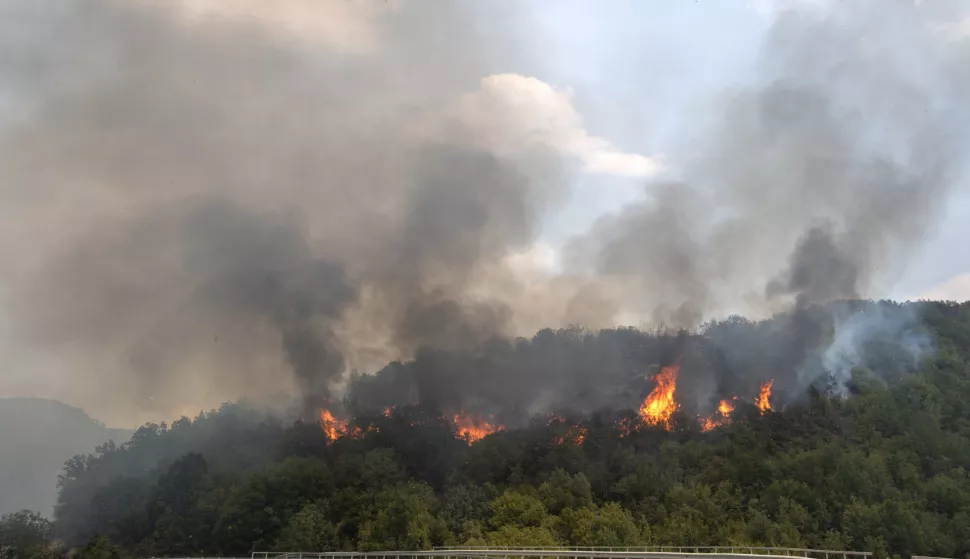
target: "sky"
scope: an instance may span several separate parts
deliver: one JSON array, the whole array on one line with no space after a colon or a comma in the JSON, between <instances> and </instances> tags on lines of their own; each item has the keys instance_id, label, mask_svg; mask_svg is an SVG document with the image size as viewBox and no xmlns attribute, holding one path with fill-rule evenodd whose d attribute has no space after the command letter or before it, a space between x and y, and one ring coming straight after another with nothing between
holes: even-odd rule
<instances>
[{"instance_id":1,"label":"sky","mask_svg":"<svg viewBox=\"0 0 970 559\"><path fill-rule=\"evenodd\" d=\"M577 0L544 4L535 13L549 39L537 44L550 81L572 89L577 110L583 115L587 128L633 151L657 157L675 150L678 116L713 99L725 89L742 85L747 72L755 62L764 36L775 14L786 4L781 2L661 2L609 1L602 4ZM970 300L970 225L970 193L956 197L948 207L944 221L926 237L923 250L885 297L900 300L924 298ZM546 237L553 246L563 238L642 194L638 180L584 175L574 186L574 195L567 207L547 221ZM970 34L970 19L955 18L945 30L958 36ZM826 9L825 2L790 2L799 9ZM616 105L635 108L621 113L611 109Z\"/></svg>"},{"instance_id":2,"label":"sky","mask_svg":"<svg viewBox=\"0 0 970 559\"><path fill-rule=\"evenodd\" d=\"M635 152L660 157L669 152L678 136L678 114L713 100L726 87L737 85L757 57L763 34L770 23L770 13L751 4L726 2L717 3L608 1L609 10L588 1L535 4L534 13L544 37L535 43L544 64L545 79L571 90L576 110L583 115L587 128ZM598 215L617 209L642 194L642 178L584 175L577 180L570 204L557 215L550 216L546 232L552 244L590 225Z\"/></svg>"},{"instance_id":3,"label":"sky","mask_svg":"<svg viewBox=\"0 0 970 559\"><path fill-rule=\"evenodd\" d=\"M772 29L785 11L837 15L838 0L661 1L657 0L544 0L467 3L450 14L464 25L442 30L425 21L388 24L409 0L138 0L164 14L161 24L133 17L147 35L101 40L97 34L118 24L110 10L86 18L71 2L44 5L26 0L0 0L0 158L11 158L0 172L0 259L12 262L10 275L0 274L0 353L8 368L0 374L0 394L59 398L85 408L104 403L104 385L143 399L186 400L186 413L236 394L205 371L222 367L262 368L283 376L280 349L265 354L260 343L241 343L238 357L195 355L179 334L208 326L208 310L172 319L180 296L188 307L199 279L175 260L181 238L160 215L184 217L168 204L207 189L268 212L304 202L314 215L306 229L330 251L348 251L351 271L367 279L366 289L385 289L383 271L355 254L388 249L382 236L329 246L325 238L370 209L400 211L416 186L402 181L400 195L389 186L373 204L358 193L315 192L292 174L317 172L307 142L321 141L323 154L351 167L362 154L331 144L326 131L304 130L299 119L340 120L335 127L367 146L368 134L395 136L386 144L407 146L414 137L453 140L452 121L474 131L476 145L521 164L528 177L558 176L555 192L534 186L519 195L539 209L537 235L531 236L531 216L507 215L523 209L487 199L512 232L484 230L481 237L518 250L507 259L526 288L501 295L513 308L526 307L534 314L518 326L517 335L575 318L558 307L581 289L582 271L564 261L576 238L606 243L596 236L661 207L663 182L681 179L706 141L701 123L734 101L744 108L742 91L760 85ZM970 184L962 182L947 191L947 202L887 284L868 296L970 300ZM760 243L775 253L771 271L756 270L754 255L735 254L739 263L721 263L715 238L698 258L736 274L727 291L763 290L797 239ZM318 64L320 74L278 75L267 53L257 47L237 55L219 50L250 29ZM935 41L947 48L970 43L970 4L922 2ZM125 377L139 356L163 369L170 349L137 347L153 336L189 355L178 367L179 390ZM680 278L661 277L671 285L640 283L604 286L634 296L617 301L645 305L690 294ZM453 295L464 302L482 287L505 288L501 255L486 254ZM114 425L132 425L166 410L142 403L105 407L102 416ZM324 81L335 74L363 84L395 84L400 90L362 93L359 100ZM388 101L397 109L412 100L417 108L397 130L367 110ZM186 52L201 59L197 66L164 53L180 46L165 25L192 30ZM224 91L225 109L201 87L221 87L207 63L246 91ZM381 338L366 318L370 309L342 324L360 338ZM278 126L280 141L233 136L233 125L244 131ZM354 111L343 117L312 106L306 91ZM922 72L901 38L896 55L904 72ZM273 337L231 315L242 339ZM618 309L610 319L638 325L644 315ZM181 110L198 110L199 125L183 114L167 114L169 95ZM130 61L157 63L163 79L147 75ZM246 81L278 77L284 85L277 100L273 86ZM373 182L398 185L375 164ZM275 193L258 186L266 176L283 183ZM438 39L469 50L433 51ZM357 353L374 352L374 363L386 363L389 356L369 346ZM397 164L396 153L377 151L382 163ZM737 193L743 211L761 207ZM393 39L415 42L396 55ZM744 303L747 293L729 293L725 300ZM59 37L61 22L82 22L62 27L77 36ZM429 27L428 45L413 30ZM142 112L138 104L147 102L158 112ZM727 165L742 177L751 170ZM266 388L251 375L252 390ZM85 48L64 49L74 39ZM289 98L309 104L292 108ZM737 286L753 277L759 285ZM252 56L253 78L244 56ZM724 293L702 290L713 299Z\"/></svg>"},{"instance_id":4,"label":"sky","mask_svg":"<svg viewBox=\"0 0 970 559\"><path fill-rule=\"evenodd\" d=\"M683 145L682 117L716 100L727 89L742 86L757 60L764 36L777 14L785 10L827 10L827 0L740 0L735 2L607 0L601 3L579 0L537 0L521 3L528 16L529 48L535 58L525 67L508 67L508 73L532 78L567 97L578 124L590 135L617 146L618 150L658 160L657 168L641 172L590 171L575 176L569 199L543 218L542 237L529 257L554 268L560 246L570 237L589 228L600 217L643 197L644 178L656 176L664 157L674 165L678 157L689 158L691 145ZM945 220L926 237L923 252L883 297L901 300L929 297L970 300L970 246L963 240L970 231L970 197L948 206ZM220 7L208 0L184 0L191 10L214 17L247 17L312 43L320 40L320 29L313 23L293 23L302 19L315 22L313 2L292 2L299 6L290 18L267 15L257 3L236 2L254 6L251 12L242 14L233 7ZM328 31L346 46L378 42L379 31L344 22L352 32ZM941 25L941 32L958 37L970 35L970 19L950 15L950 21ZM528 94L537 112L561 102L551 91Z\"/></svg>"}]
</instances>

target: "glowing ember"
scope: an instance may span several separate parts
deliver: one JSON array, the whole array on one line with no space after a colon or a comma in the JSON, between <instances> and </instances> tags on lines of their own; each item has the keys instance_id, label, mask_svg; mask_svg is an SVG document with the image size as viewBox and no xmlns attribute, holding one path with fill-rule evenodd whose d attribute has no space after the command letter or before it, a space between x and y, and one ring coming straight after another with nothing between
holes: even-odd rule
<instances>
[{"instance_id":1,"label":"glowing ember","mask_svg":"<svg viewBox=\"0 0 970 559\"><path fill-rule=\"evenodd\" d=\"M638 430L637 425L629 418L625 417L618 420L617 426L620 432L620 438L625 437L630 435L634 431Z\"/></svg>"},{"instance_id":2,"label":"glowing ember","mask_svg":"<svg viewBox=\"0 0 970 559\"><path fill-rule=\"evenodd\" d=\"M640 413L646 423L652 425L659 425L669 430L671 426L671 419L679 407L674 398L676 383L679 372L679 366L673 365L662 368L655 378L658 386L648 395L640 409Z\"/></svg>"},{"instance_id":3,"label":"glowing ember","mask_svg":"<svg viewBox=\"0 0 970 559\"><path fill-rule=\"evenodd\" d=\"M483 420L475 420L460 413L453 416L453 421L457 429L459 437L470 443L474 443L488 435L502 430L502 426L492 424Z\"/></svg>"},{"instance_id":4,"label":"glowing ember","mask_svg":"<svg viewBox=\"0 0 970 559\"><path fill-rule=\"evenodd\" d=\"M350 427L345 430L345 435L352 439L358 440L364 437L367 433L374 432L379 432L379 428L373 425L368 425L365 427L363 427L356 425Z\"/></svg>"},{"instance_id":5,"label":"glowing ember","mask_svg":"<svg viewBox=\"0 0 970 559\"><path fill-rule=\"evenodd\" d=\"M585 440L586 435L588 434L588 430L586 427L576 426L572 426L569 431L567 436L570 441L577 446L581 446Z\"/></svg>"},{"instance_id":6,"label":"glowing ember","mask_svg":"<svg viewBox=\"0 0 970 559\"><path fill-rule=\"evenodd\" d=\"M393 407L385 407L383 411L383 413L384 417L389 418L391 415Z\"/></svg>"},{"instance_id":7,"label":"glowing ember","mask_svg":"<svg viewBox=\"0 0 970 559\"><path fill-rule=\"evenodd\" d=\"M330 440L334 440L337 438L346 434L347 425L347 421L336 419L332 413L327 409L321 409L320 416L322 427Z\"/></svg>"},{"instance_id":8,"label":"glowing ember","mask_svg":"<svg viewBox=\"0 0 970 559\"><path fill-rule=\"evenodd\" d=\"M582 445L588 432L588 428L576 425L574 425L569 427L564 436L554 438L553 441L557 446L562 446L568 443L578 446Z\"/></svg>"},{"instance_id":9,"label":"glowing ember","mask_svg":"<svg viewBox=\"0 0 970 559\"><path fill-rule=\"evenodd\" d=\"M771 410L770 399L773 383L773 379L761 385L760 392L755 401L755 403L762 413L763 414Z\"/></svg>"}]
</instances>

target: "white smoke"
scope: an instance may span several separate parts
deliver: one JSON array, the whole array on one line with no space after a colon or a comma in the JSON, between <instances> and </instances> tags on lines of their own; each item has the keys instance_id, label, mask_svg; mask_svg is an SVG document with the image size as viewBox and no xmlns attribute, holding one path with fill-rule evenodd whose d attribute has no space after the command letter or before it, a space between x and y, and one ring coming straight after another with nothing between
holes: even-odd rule
<instances>
[{"instance_id":1,"label":"white smoke","mask_svg":"<svg viewBox=\"0 0 970 559\"><path fill-rule=\"evenodd\" d=\"M921 323L916 305L903 306L887 302L866 306L859 310L841 310L834 313L834 337L829 345L821 349L821 364L824 371L834 383L838 393L846 395L854 368L873 366L873 358L886 358L895 362L898 367L914 371L923 359L932 353L934 348L930 336L920 327ZM885 377L892 373L881 366L877 373Z\"/></svg>"}]
</instances>

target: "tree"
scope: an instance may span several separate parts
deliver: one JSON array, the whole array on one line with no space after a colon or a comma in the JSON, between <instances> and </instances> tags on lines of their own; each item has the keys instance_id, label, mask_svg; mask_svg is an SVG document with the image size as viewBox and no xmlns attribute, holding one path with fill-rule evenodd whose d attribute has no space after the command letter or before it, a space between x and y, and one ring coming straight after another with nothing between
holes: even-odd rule
<instances>
[{"instance_id":1,"label":"tree","mask_svg":"<svg viewBox=\"0 0 970 559\"><path fill-rule=\"evenodd\" d=\"M586 506L576 510L569 508L563 510L556 523L557 531L561 540L572 546L599 546L614 547L642 545L646 543L642 530L636 524L630 513L616 503L606 503L602 507Z\"/></svg>"},{"instance_id":2,"label":"tree","mask_svg":"<svg viewBox=\"0 0 970 559\"><path fill-rule=\"evenodd\" d=\"M458 534L462 532L467 524L473 522L480 525L486 522L492 511L491 499L494 488L490 486L481 486L466 484L458 484L448 488L442 497L442 503L438 515L439 519L452 534Z\"/></svg>"},{"instance_id":3,"label":"tree","mask_svg":"<svg viewBox=\"0 0 970 559\"><path fill-rule=\"evenodd\" d=\"M231 491L214 527L215 546L224 553L241 553L269 549L277 540L283 527L291 516L307 505L326 498L334 492L333 477L326 463L316 458L291 457L279 464L254 473Z\"/></svg>"},{"instance_id":4,"label":"tree","mask_svg":"<svg viewBox=\"0 0 970 559\"><path fill-rule=\"evenodd\" d=\"M472 538L466 541L466 545L473 546L483 546L492 548L511 547L551 547L561 545L549 528L529 526L525 527L511 526L506 525L478 537Z\"/></svg>"},{"instance_id":5,"label":"tree","mask_svg":"<svg viewBox=\"0 0 970 559\"><path fill-rule=\"evenodd\" d=\"M377 496L374 513L371 520L365 523L361 531L358 547L360 551L381 550L413 550L430 549L435 522L434 513L436 501L433 491L430 486L422 483L409 482L384 490Z\"/></svg>"},{"instance_id":6,"label":"tree","mask_svg":"<svg viewBox=\"0 0 970 559\"><path fill-rule=\"evenodd\" d=\"M292 516L282 530L275 546L279 551L322 552L335 550L337 542L335 526L329 521L325 505L321 502L308 505Z\"/></svg>"},{"instance_id":7,"label":"tree","mask_svg":"<svg viewBox=\"0 0 970 559\"><path fill-rule=\"evenodd\" d=\"M559 468L554 471L548 480L541 484L538 489L539 496L550 513L559 514L563 509L570 508L576 509L592 505L593 501L590 483L582 472L571 477L565 470Z\"/></svg>"},{"instance_id":8,"label":"tree","mask_svg":"<svg viewBox=\"0 0 970 559\"><path fill-rule=\"evenodd\" d=\"M548 520L548 512L542 501L536 495L530 495L515 489L508 489L492 502L493 513L489 524L497 529L503 526L528 527L540 527Z\"/></svg>"},{"instance_id":9,"label":"tree","mask_svg":"<svg viewBox=\"0 0 970 559\"><path fill-rule=\"evenodd\" d=\"M104 445L65 464L53 527L37 516L4 517L0 535L23 549L59 537L91 554L236 556L259 550L423 549L436 545L765 545L874 551L881 557L918 555L961 557L970 551L970 352L963 345L970 337L970 305L931 304L927 319L936 353L916 366L880 342L864 349L878 353L872 367L854 371L847 396L816 384L802 400L790 400L764 415L755 405L739 402L729 423L703 433L685 411L685 425L672 431L640 425L635 410L603 410L553 422L543 416L494 434L472 445L455 437L448 418L430 405L400 406L387 416L361 416L357 421L373 423L377 429L331 441L309 423L274 424L233 406L171 425L145 425L124 445ZM576 330L546 331L530 340L499 344L480 353L457 351L421 355L485 374L499 356L520 367L547 367L550 377L576 367L608 376L613 369L639 370L663 349L719 370L718 358L729 362L751 355L750 336L768 339L752 369L730 374L756 377L777 373L772 344L785 345L786 317L760 322L734 320L711 325L707 333L666 336L626 329L593 334ZM584 433L582 444L560 438L568 427ZM388 368L404 375L414 362ZM727 346L711 346L713 340L731 340Z\"/></svg>"},{"instance_id":10,"label":"tree","mask_svg":"<svg viewBox=\"0 0 970 559\"><path fill-rule=\"evenodd\" d=\"M103 536L95 536L88 544L75 555L76 559L128 559L129 555L119 547Z\"/></svg>"},{"instance_id":11,"label":"tree","mask_svg":"<svg viewBox=\"0 0 970 559\"><path fill-rule=\"evenodd\" d=\"M0 550L4 559L16 559L41 556L44 549L48 546L51 529L50 522L35 512L25 510L0 517Z\"/></svg>"}]
</instances>

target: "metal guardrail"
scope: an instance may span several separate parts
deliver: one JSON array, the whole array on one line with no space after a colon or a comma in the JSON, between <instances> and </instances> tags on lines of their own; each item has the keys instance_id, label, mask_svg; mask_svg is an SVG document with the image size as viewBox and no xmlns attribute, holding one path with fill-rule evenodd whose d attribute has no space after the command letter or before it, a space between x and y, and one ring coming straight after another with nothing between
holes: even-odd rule
<instances>
[{"instance_id":1,"label":"metal guardrail","mask_svg":"<svg viewBox=\"0 0 970 559\"><path fill-rule=\"evenodd\" d=\"M251 559L394 559L403 558L490 559L527 558L584 559L774 559L780 557L797 557L813 559L862 559L872 557L870 552L738 546L649 546L620 548L588 547L460 547L438 548L428 551L327 552L316 553L296 552L253 552Z\"/></svg>"},{"instance_id":2,"label":"metal guardrail","mask_svg":"<svg viewBox=\"0 0 970 559\"><path fill-rule=\"evenodd\" d=\"M485 551L489 550L506 551L526 550L535 551L596 551L626 554L633 552L646 553L671 553L697 555L701 554L756 555L767 556L812 557L870 557L872 553L866 552L796 548L741 546L639 546L617 547L589 547L575 546L571 547L561 546L550 547L546 546L532 547L503 547L499 546L491 547L459 546L457 547L434 547L434 551ZM928 559L942 559L940 558L924 558Z\"/></svg>"},{"instance_id":3,"label":"metal guardrail","mask_svg":"<svg viewBox=\"0 0 970 559\"><path fill-rule=\"evenodd\" d=\"M455 559L509 559L513 558L570 559L777 559L786 555L761 555L746 553L731 554L727 553L659 552L586 551L545 549L495 549L469 550L401 551L294 553L254 553L251 559L415 559L432 558ZM838 559L842 552L833 552L830 559ZM807 557L796 555L788 555L788 557Z\"/></svg>"}]
</instances>

